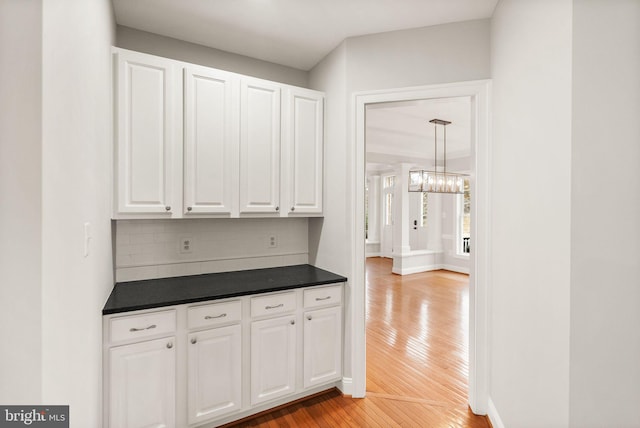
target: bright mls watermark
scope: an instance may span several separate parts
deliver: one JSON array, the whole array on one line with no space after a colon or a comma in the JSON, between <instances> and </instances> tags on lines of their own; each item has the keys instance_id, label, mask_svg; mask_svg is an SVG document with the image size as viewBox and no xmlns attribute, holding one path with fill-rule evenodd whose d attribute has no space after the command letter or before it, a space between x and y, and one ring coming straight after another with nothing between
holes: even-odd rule
<instances>
[{"instance_id":1,"label":"bright mls watermark","mask_svg":"<svg viewBox=\"0 0 640 428\"><path fill-rule=\"evenodd\" d=\"M16 406L18 405L4 406L0 405L0 428L34 427L37 428L41 427L48 428L52 427L59 428L69 428L69 406Z\"/></svg>"}]
</instances>

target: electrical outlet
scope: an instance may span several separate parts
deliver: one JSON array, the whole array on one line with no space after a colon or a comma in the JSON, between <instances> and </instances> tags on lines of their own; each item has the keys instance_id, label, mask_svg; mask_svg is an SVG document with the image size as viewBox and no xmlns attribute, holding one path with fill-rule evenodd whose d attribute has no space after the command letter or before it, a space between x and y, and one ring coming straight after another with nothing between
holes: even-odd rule
<instances>
[{"instance_id":1,"label":"electrical outlet","mask_svg":"<svg viewBox=\"0 0 640 428\"><path fill-rule=\"evenodd\" d=\"M182 254L192 253L193 239L190 237L184 237L182 238L181 238L179 243L180 247L179 252Z\"/></svg>"},{"instance_id":2,"label":"electrical outlet","mask_svg":"<svg viewBox=\"0 0 640 428\"><path fill-rule=\"evenodd\" d=\"M268 239L268 248L276 248L277 246L277 239L276 235L270 235Z\"/></svg>"}]
</instances>

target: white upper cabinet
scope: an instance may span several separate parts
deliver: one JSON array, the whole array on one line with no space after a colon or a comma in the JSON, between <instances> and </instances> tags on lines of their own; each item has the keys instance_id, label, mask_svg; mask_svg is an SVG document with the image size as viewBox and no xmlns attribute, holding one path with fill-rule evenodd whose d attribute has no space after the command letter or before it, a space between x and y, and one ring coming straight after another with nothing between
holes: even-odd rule
<instances>
[{"instance_id":1,"label":"white upper cabinet","mask_svg":"<svg viewBox=\"0 0 640 428\"><path fill-rule=\"evenodd\" d=\"M180 160L181 105L180 100L180 76L173 62L165 59L133 52L117 52L116 57L116 87L115 96L116 114L116 163L117 167L115 188L117 194L115 202L117 213L132 214L160 214L168 218L176 211L176 200L179 201L179 195L173 181L176 165Z\"/></svg>"},{"instance_id":2,"label":"white upper cabinet","mask_svg":"<svg viewBox=\"0 0 640 428\"><path fill-rule=\"evenodd\" d=\"M283 141L283 197L287 197L286 204L287 214L321 214L323 197L323 122L324 96L321 92L291 87L285 91L285 113L283 123L285 137Z\"/></svg>"},{"instance_id":3,"label":"white upper cabinet","mask_svg":"<svg viewBox=\"0 0 640 428\"><path fill-rule=\"evenodd\" d=\"M237 191L236 179L237 175L237 113L237 98L235 80L232 74L208 68L189 66L184 69L184 214L232 214L234 195Z\"/></svg>"},{"instance_id":4,"label":"white upper cabinet","mask_svg":"<svg viewBox=\"0 0 640 428\"><path fill-rule=\"evenodd\" d=\"M114 117L115 123L114 218L123 219L210 217L263 217L322 216L323 182L323 111L324 97L322 93L159 57L115 48Z\"/></svg>"},{"instance_id":5,"label":"white upper cabinet","mask_svg":"<svg viewBox=\"0 0 640 428\"><path fill-rule=\"evenodd\" d=\"M280 120L281 86L273 83L254 79L244 79L241 84L240 121L240 213L254 213L279 215L280 179Z\"/></svg>"}]
</instances>

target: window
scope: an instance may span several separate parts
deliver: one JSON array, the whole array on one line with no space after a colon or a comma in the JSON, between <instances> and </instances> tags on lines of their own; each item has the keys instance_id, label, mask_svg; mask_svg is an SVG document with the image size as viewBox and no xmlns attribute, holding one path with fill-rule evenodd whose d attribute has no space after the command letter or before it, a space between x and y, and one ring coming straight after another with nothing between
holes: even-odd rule
<instances>
[{"instance_id":1,"label":"window","mask_svg":"<svg viewBox=\"0 0 640 428\"><path fill-rule=\"evenodd\" d=\"M384 176L383 190L384 196L385 225L389 226L393 225L393 206L394 186L395 176Z\"/></svg>"},{"instance_id":2,"label":"window","mask_svg":"<svg viewBox=\"0 0 640 428\"><path fill-rule=\"evenodd\" d=\"M368 239L369 233L369 183L369 179L366 180L365 189L365 207L364 205L365 211L365 240Z\"/></svg>"},{"instance_id":3,"label":"window","mask_svg":"<svg viewBox=\"0 0 640 428\"><path fill-rule=\"evenodd\" d=\"M470 216L470 212L471 204L469 179L464 179L464 194L458 195L457 206L458 219L457 234L457 254L470 254L470 229L471 225Z\"/></svg>"},{"instance_id":4,"label":"window","mask_svg":"<svg viewBox=\"0 0 640 428\"><path fill-rule=\"evenodd\" d=\"M428 193L424 191L421 195L421 227L427 227L428 207Z\"/></svg>"}]
</instances>

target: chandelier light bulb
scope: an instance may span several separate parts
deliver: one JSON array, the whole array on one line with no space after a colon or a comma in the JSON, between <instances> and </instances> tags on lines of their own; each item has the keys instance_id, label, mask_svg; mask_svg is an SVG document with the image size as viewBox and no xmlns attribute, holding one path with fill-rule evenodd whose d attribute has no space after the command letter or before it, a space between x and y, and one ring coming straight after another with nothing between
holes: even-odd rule
<instances>
[{"instance_id":1,"label":"chandelier light bulb","mask_svg":"<svg viewBox=\"0 0 640 428\"><path fill-rule=\"evenodd\" d=\"M452 193L459 194L464 193L464 182L465 174L453 173L447 173L446 166L446 126L452 123L441 119L432 119L429 122L434 124L434 171L422 170L409 171L409 181L408 192L415 192ZM443 153L443 164L442 171L438 171L438 162L437 125L443 126L443 144L444 148Z\"/></svg>"}]
</instances>

